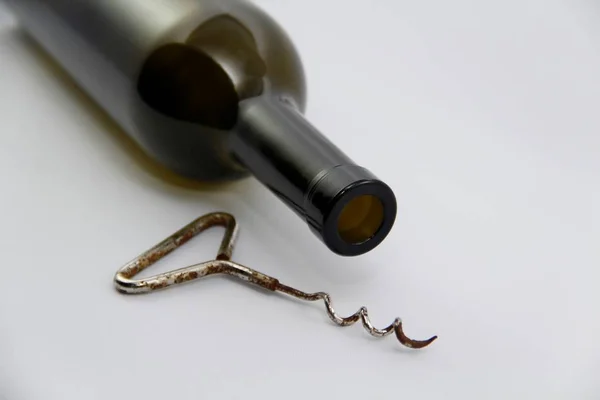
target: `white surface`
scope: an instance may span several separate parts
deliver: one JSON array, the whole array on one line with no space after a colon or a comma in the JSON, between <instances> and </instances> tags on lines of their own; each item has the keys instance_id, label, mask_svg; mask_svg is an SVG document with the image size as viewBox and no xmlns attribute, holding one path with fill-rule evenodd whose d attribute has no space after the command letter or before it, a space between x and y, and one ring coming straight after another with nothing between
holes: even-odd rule
<instances>
[{"instance_id":1,"label":"white surface","mask_svg":"<svg viewBox=\"0 0 600 400\"><path fill-rule=\"evenodd\" d=\"M304 55L310 86L309 118L360 163L375 171L395 189L400 202L398 223L387 241L370 254L354 259L337 258L320 245L302 222L252 179L218 192L203 192L171 185L153 176L119 138L122 134L21 35L6 12L0 10L0 168L1 172L0 393L8 400L327 398L385 399L600 399L600 325L599 321L600 219L600 4L591 0L422 1L262 0L263 4L289 31ZM243 227L234 258L299 288L330 291L340 313L348 314L367 304L377 326L402 315L408 334L418 338L437 333L441 339L425 352L403 351L392 338L373 340L359 326L343 329L330 324L321 305L302 304L218 278L143 297L124 297L112 291L111 279L118 266L197 216L219 208L234 213ZM220 236L213 231L161 264L165 269L212 257Z\"/></svg>"}]
</instances>

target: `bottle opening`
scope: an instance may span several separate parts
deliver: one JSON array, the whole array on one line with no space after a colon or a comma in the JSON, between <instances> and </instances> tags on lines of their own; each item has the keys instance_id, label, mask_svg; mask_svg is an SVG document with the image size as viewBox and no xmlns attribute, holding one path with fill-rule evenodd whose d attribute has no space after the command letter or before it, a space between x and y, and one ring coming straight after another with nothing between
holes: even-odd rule
<instances>
[{"instance_id":1,"label":"bottle opening","mask_svg":"<svg viewBox=\"0 0 600 400\"><path fill-rule=\"evenodd\" d=\"M337 227L339 235L346 243L354 245L362 244L375 236L381 227L384 221L384 206L380 199L372 195L362 195L354 198L345 205L339 217Z\"/></svg>"}]
</instances>

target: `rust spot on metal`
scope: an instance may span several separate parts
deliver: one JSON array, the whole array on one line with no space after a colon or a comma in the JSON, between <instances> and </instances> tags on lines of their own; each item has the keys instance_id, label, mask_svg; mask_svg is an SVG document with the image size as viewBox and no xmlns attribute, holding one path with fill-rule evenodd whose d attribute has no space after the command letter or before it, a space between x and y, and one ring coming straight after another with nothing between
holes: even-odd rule
<instances>
[{"instance_id":1,"label":"rust spot on metal","mask_svg":"<svg viewBox=\"0 0 600 400\"><path fill-rule=\"evenodd\" d=\"M429 339L425 340L414 340L409 338L404 334L403 330L402 321L397 326L395 330L395 334L400 343L407 347L414 349L421 349L428 346L436 340L438 336L434 336Z\"/></svg>"},{"instance_id":2,"label":"rust spot on metal","mask_svg":"<svg viewBox=\"0 0 600 400\"><path fill-rule=\"evenodd\" d=\"M176 275L173 280L175 284L178 284L191 281L197 279L198 279L199 275L198 272L194 271L189 271L191 272L182 272Z\"/></svg>"},{"instance_id":3,"label":"rust spot on metal","mask_svg":"<svg viewBox=\"0 0 600 400\"><path fill-rule=\"evenodd\" d=\"M186 233L177 240L177 245L180 246L184 244L193 238L196 234L196 232L192 231L190 231Z\"/></svg>"},{"instance_id":4,"label":"rust spot on metal","mask_svg":"<svg viewBox=\"0 0 600 400\"><path fill-rule=\"evenodd\" d=\"M150 286L151 290L157 290L165 288L170 285L167 279L160 279L162 280L152 282L149 286Z\"/></svg>"},{"instance_id":5,"label":"rust spot on metal","mask_svg":"<svg viewBox=\"0 0 600 400\"><path fill-rule=\"evenodd\" d=\"M143 266L138 263L136 264L135 264L125 270L124 270L122 274L127 278L130 278L136 275L143 270Z\"/></svg>"},{"instance_id":6,"label":"rust spot on metal","mask_svg":"<svg viewBox=\"0 0 600 400\"><path fill-rule=\"evenodd\" d=\"M153 264L162 258L166 255L166 251L157 251L153 253L152 253L145 259L144 260L144 264L147 266Z\"/></svg>"}]
</instances>

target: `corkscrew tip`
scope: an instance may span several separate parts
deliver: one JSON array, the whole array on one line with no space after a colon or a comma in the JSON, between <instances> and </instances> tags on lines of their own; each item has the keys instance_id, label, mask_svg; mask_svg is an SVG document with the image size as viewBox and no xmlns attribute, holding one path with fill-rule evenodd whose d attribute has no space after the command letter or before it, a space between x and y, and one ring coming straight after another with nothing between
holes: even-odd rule
<instances>
[{"instance_id":1,"label":"corkscrew tip","mask_svg":"<svg viewBox=\"0 0 600 400\"><path fill-rule=\"evenodd\" d=\"M395 333L397 338L400 343L406 347L413 349L420 349L424 348L428 346L438 339L438 336L434 336L426 340L415 340L407 337L403 330L402 321L395 327Z\"/></svg>"}]
</instances>

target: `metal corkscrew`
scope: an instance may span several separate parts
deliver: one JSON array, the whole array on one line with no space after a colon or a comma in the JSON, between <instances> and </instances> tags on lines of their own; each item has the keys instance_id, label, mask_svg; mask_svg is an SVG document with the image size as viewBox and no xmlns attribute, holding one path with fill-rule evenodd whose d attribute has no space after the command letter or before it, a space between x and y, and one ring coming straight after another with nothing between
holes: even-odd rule
<instances>
[{"instance_id":1,"label":"metal corkscrew","mask_svg":"<svg viewBox=\"0 0 600 400\"><path fill-rule=\"evenodd\" d=\"M114 278L115 287L120 292L126 294L135 294L148 293L175 285L193 281L211 275L225 274L236 277L246 282L254 284L271 291L283 293L305 301L314 301L323 300L329 318L339 326L350 326L361 319L364 328L374 337L384 337L394 333L401 344L407 347L415 349L424 348L436 340L437 335L425 340L414 340L409 338L404 334L402 322L400 318L395 319L393 323L382 329L375 328L369 318L367 308L363 307L351 316L347 317L340 317L334 310L330 295L323 292L307 293L283 284L277 279L232 261L231 258L238 231L238 226L234 217L226 213L218 212L205 215L197 219L131 261L118 270ZM181 246L200 233L214 226L221 226L226 229L216 259L142 279L133 279L136 275Z\"/></svg>"}]
</instances>

